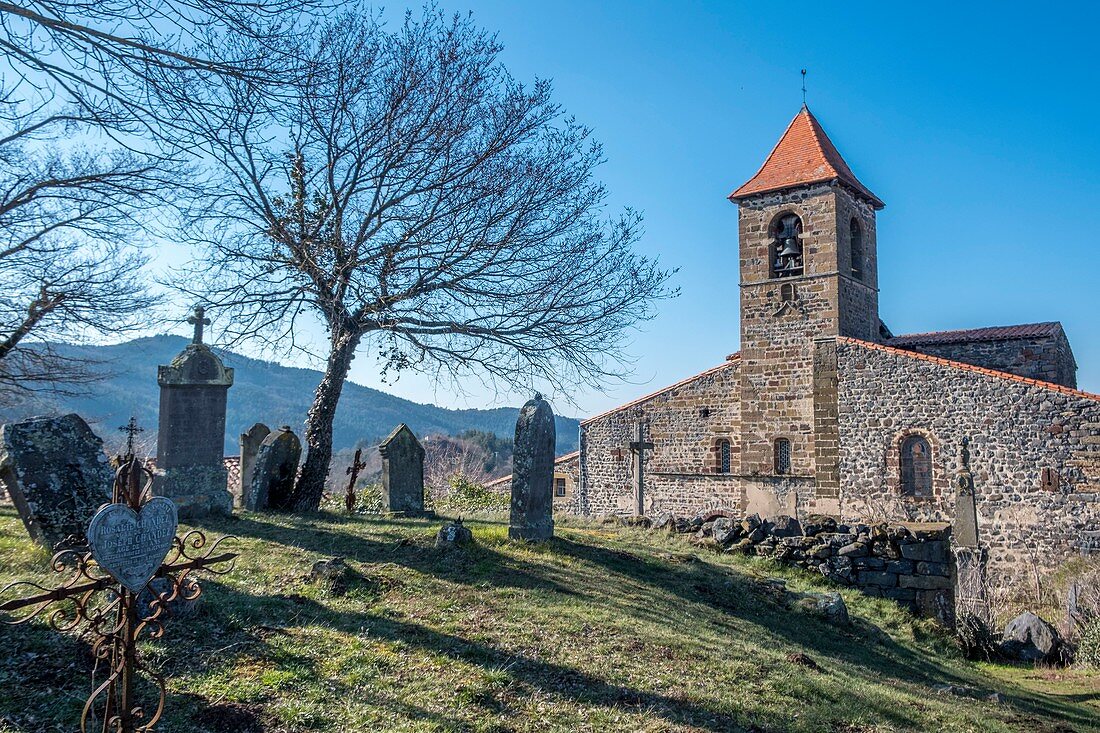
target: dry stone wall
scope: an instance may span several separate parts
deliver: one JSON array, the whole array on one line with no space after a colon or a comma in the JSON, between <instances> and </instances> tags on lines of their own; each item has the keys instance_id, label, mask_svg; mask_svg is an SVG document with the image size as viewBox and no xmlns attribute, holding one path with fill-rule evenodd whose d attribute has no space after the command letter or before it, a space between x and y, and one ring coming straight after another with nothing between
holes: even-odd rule
<instances>
[{"instance_id":1,"label":"dry stone wall","mask_svg":"<svg viewBox=\"0 0 1100 733\"><path fill-rule=\"evenodd\" d=\"M953 622L954 586L950 547L950 528L944 523L914 524L882 524L844 523L823 515L810 515L802 521L783 514L767 520L754 513L740 519L734 514L712 512L686 520L667 515L657 517L652 521L655 528L694 533L693 542L719 550L756 555L817 573L839 584L856 588L867 595L892 599L923 615L937 618L948 624Z\"/></svg>"},{"instance_id":2,"label":"dry stone wall","mask_svg":"<svg viewBox=\"0 0 1100 733\"><path fill-rule=\"evenodd\" d=\"M961 439L969 437L977 504L980 542L989 548L992 570L1025 571L1036 564L1049 567L1077 552L1100 527L1100 397L898 350L848 339L837 341L841 491L843 521L886 519L920 521L951 521L954 514L954 491L950 489ZM933 495L927 499L902 495L898 459L900 441L914 432L926 437L933 450Z\"/></svg>"}]
</instances>

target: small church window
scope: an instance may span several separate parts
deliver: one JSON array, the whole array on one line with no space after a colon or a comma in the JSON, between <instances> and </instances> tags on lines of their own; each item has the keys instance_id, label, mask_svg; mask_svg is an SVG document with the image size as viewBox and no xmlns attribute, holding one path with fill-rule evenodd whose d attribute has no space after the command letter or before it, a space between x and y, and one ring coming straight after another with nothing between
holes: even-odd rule
<instances>
[{"instance_id":1,"label":"small church window","mask_svg":"<svg viewBox=\"0 0 1100 733\"><path fill-rule=\"evenodd\" d=\"M900 459L901 469L901 490L903 495L918 497L932 497L932 454L930 445L924 437L919 435L910 435L902 442Z\"/></svg>"},{"instance_id":2,"label":"small church window","mask_svg":"<svg viewBox=\"0 0 1100 733\"><path fill-rule=\"evenodd\" d=\"M718 440L718 472L722 474L729 474L731 471L731 444L729 440L725 439Z\"/></svg>"},{"instance_id":3,"label":"small church window","mask_svg":"<svg viewBox=\"0 0 1100 733\"><path fill-rule=\"evenodd\" d=\"M793 283L783 283L780 288L780 299L782 303L793 302L795 299L795 287Z\"/></svg>"},{"instance_id":4,"label":"small church window","mask_svg":"<svg viewBox=\"0 0 1100 733\"><path fill-rule=\"evenodd\" d=\"M862 230L857 218L853 217L850 222L850 248L851 270L852 276L857 279L862 279L863 275L864 261L864 252Z\"/></svg>"},{"instance_id":5,"label":"small church window","mask_svg":"<svg viewBox=\"0 0 1100 733\"><path fill-rule=\"evenodd\" d=\"M789 213L779 218L774 227L773 240L771 246L771 277L786 277L803 275L803 252L801 238L802 224L798 216Z\"/></svg>"},{"instance_id":6,"label":"small church window","mask_svg":"<svg viewBox=\"0 0 1100 733\"><path fill-rule=\"evenodd\" d=\"M777 475L788 475L791 471L791 445L789 439L783 438L777 438L774 443L774 470Z\"/></svg>"},{"instance_id":7,"label":"small church window","mask_svg":"<svg viewBox=\"0 0 1100 733\"><path fill-rule=\"evenodd\" d=\"M1054 469L1050 467L1043 467L1041 475L1041 486L1044 491L1058 491L1060 482L1058 472Z\"/></svg>"},{"instance_id":8,"label":"small church window","mask_svg":"<svg viewBox=\"0 0 1100 733\"><path fill-rule=\"evenodd\" d=\"M566 496L566 479L563 477L554 477L554 495L558 497L562 497Z\"/></svg>"}]
</instances>

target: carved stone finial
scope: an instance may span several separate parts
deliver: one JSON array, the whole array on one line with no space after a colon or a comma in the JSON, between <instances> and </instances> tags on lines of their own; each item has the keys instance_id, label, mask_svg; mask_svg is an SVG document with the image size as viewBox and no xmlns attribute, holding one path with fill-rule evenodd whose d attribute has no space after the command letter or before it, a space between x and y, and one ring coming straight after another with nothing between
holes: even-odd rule
<instances>
[{"instance_id":1,"label":"carved stone finial","mask_svg":"<svg viewBox=\"0 0 1100 733\"><path fill-rule=\"evenodd\" d=\"M970 453L969 448L970 438L964 436L962 439L958 456L958 470L969 472L970 470Z\"/></svg>"},{"instance_id":2,"label":"carved stone finial","mask_svg":"<svg viewBox=\"0 0 1100 733\"><path fill-rule=\"evenodd\" d=\"M205 309L201 306L194 307L194 315L188 319L188 323L194 325L194 330L193 343L198 344L203 344L203 334L204 326L212 324L210 319L205 317Z\"/></svg>"}]
</instances>

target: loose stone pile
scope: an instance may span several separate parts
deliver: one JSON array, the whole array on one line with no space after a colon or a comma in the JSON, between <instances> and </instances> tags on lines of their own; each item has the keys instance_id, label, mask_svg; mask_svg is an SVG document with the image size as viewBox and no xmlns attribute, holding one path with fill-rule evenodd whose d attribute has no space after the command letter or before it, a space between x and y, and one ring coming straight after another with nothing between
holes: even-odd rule
<instances>
[{"instance_id":1,"label":"loose stone pile","mask_svg":"<svg viewBox=\"0 0 1100 733\"><path fill-rule=\"evenodd\" d=\"M857 587L865 594L894 599L922 613L949 621L953 602L953 587L949 557L949 526L927 525L915 528L898 525L841 524L831 517L812 515L803 522L787 515L765 520L755 514L739 519L722 510L685 519L662 513L651 521L652 528L694 535L693 542L719 550L757 555L816 572L840 584Z\"/></svg>"}]
</instances>

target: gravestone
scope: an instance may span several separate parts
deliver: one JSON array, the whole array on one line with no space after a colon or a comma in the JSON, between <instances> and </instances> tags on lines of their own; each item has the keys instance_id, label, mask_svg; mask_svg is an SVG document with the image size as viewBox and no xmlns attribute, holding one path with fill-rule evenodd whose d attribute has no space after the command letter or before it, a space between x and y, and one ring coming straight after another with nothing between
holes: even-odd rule
<instances>
[{"instance_id":1,"label":"gravestone","mask_svg":"<svg viewBox=\"0 0 1100 733\"><path fill-rule=\"evenodd\" d=\"M382 503L384 512L413 516L424 514L424 477L423 468L425 451L408 426L402 423L378 446L382 461Z\"/></svg>"},{"instance_id":2,"label":"gravestone","mask_svg":"<svg viewBox=\"0 0 1100 733\"><path fill-rule=\"evenodd\" d=\"M270 429L265 424L257 422L245 432L240 434L239 439L240 462L239 475L239 480L234 501L236 506L243 506L245 497L250 489L254 466L259 449L262 443L271 433Z\"/></svg>"},{"instance_id":3,"label":"gravestone","mask_svg":"<svg viewBox=\"0 0 1100 733\"><path fill-rule=\"evenodd\" d=\"M553 502L553 478L556 435L554 416L550 406L539 393L521 408L515 431L509 533L510 539L543 540L553 537L554 525L552 516Z\"/></svg>"},{"instance_id":4,"label":"gravestone","mask_svg":"<svg viewBox=\"0 0 1100 733\"><path fill-rule=\"evenodd\" d=\"M266 437L261 444L255 461L249 490L245 498L245 508L251 511L262 511L266 509L285 511L293 509L290 501L302 451L299 439L288 426L283 426Z\"/></svg>"},{"instance_id":5,"label":"gravestone","mask_svg":"<svg viewBox=\"0 0 1100 733\"><path fill-rule=\"evenodd\" d=\"M986 624L991 621L990 612L986 590L986 576L987 552L979 543L975 487L970 465L969 439L964 437L960 446L955 480L956 492L955 515L952 527L952 547L955 563L955 615L964 629L974 618Z\"/></svg>"},{"instance_id":6,"label":"gravestone","mask_svg":"<svg viewBox=\"0 0 1100 733\"><path fill-rule=\"evenodd\" d=\"M69 537L82 538L89 521L102 504L110 501L113 477L101 439L96 436L84 420L74 413L56 418L34 418L0 427L0 480L15 506L31 538L51 550Z\"/></svg>"},{"instance_id":7,"label":"gravestone","mask_svg":"<svg viewBox=\"0 0 1100 733\"><path fill-rule=\"evenodd\" d=\"M223 462L227 392L233 381L233 369L225 367L219 358L202 342L203 326L210 323L200 306L189 321L195 326L193 341L168 365L159 366L160 403L156 466L153 487L154 494L172 499L176 503L181 518L197 517L210 513L232 513L233 498L227 488L228 472Z\"/></svg>"},{"instance_id":8,"label":"gravestone","mask_svg":"<svg viewBox=\"0 0 1100 733\"><path fill-rule=\"evenodd\" d=\"M953 544L958 547L978 548L978 527L975 490L973 478L969 464L970 457L968 438L963 438L960 450L956 475L956 495L955 516L952 529Z\"/></svg>"},{"instance_id":9,"label":"gravestone","mask_svg":"<svg viewBox=\"0 0 1100 733\"><path fill-rule=\"evenodd\" d=\"M159 568L173 545L178 522L176 505L170 500L163 497L153 497L136 511L126 504L112 503L101 507L87 527L87 539L91 553L98 565L126 588L135 593L140 593Z\"/></svg>"}]
</instances>

